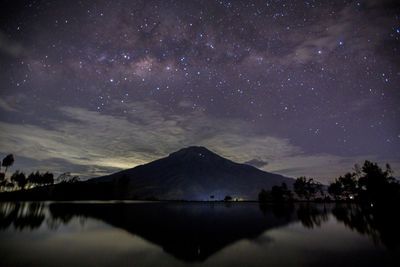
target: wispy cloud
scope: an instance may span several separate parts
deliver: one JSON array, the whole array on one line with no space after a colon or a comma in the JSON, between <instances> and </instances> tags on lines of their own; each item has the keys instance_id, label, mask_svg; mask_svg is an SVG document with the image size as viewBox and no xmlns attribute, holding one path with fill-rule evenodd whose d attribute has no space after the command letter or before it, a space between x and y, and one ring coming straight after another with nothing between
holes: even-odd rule
<instances>
[{"instance_id":1,"label":"wispy cloud","mask_svg":"<svg viewBox=\"0 0 400 267\"><path fill-rule=\"evenodd\" d=\"M63 107L59 109L65 120L51 121L52 129L30 124L19 124L0 122L0 154L14 153L18 163L18 157L22 157L28 172L39 167L56 173L67 171L66 166L73 172L78 173L84 177L91 177L140 165L165 156L183 147L193 145L202 145L234 161L252 163L256 158L258 162L264 162L263 169L291 176L312 175L323 181L330 179L332 175L340 174L362 158L345 158L328 154L308 155L304 153L300 147L292 145L289 139L281 138L265 135L255 135L246 131L249 127L247 122L232 119L224 120L207 116L204 112L192 109L186 105L181 105L184 110L181 115L165 112L160 105L155 102L139 102L124 105L124 109L128 111L124 116L116 115L108 115L80 108L68 107ZM114 103L115 114L119 114L120 104Z\"/></svg>"},{"instance_id":2,"label":"wispy cloud","mask_svg":"<svg viewBox=\"0 0 400 267\"><path fill-rule=\"evenodd\" d=\"M265 166L269 163L268 162L257 159L254 159L244 162L246 164L251 165L255 167L260 168Z\"/></svg>"},{"instance_id":3,"label":"wispy cloud","mask_svg":"<svg viewBox=\"0 0 400 267\"><path fill-rule=\"evenodd\" d=\"M25 50L21 44L17 42L10 39L6 34L1 31L0 32L0 51L5 54L9 56L16 57L18 57L24 54L25 52Z\"/></svg>"}]
</instances>

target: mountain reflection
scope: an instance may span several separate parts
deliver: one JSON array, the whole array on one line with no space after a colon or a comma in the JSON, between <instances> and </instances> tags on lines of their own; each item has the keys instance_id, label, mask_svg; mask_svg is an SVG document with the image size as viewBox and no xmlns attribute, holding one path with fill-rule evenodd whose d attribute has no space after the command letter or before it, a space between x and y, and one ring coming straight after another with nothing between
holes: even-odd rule
<instances>
[{"instance_id":1,"label":"mountain reflection","mask_svg":"<svg viewBox=\"0 0 400 267\"><path fill-rule=\"evenodd\" d=\"M264 232L298 221L306 228L320 227L327 220L331 214L350 229L369 236L377 243L381 243L388 247L395 247L399 245L399 218L386 210L369 209L354 205L314 204L308 203L274 205L270 204L244 203L176 203L172 202L134 203L72 203L12 202L10 203L0 203L0 229L6 229L12 227L19 230L34 230L43 224L51 229L56 229L61 225L66 225L77 219L94 218L138 236L152 243L162 247L164 251L180 259L188 262L203 261L216 252L237 241L244 239L249 239L258 242Z\"/></svg>"},{"instance_id":2,"label":"mountain reflection","mask_svg":"<svg viewBox=\"0 0 400 267\"><path fill-rule=\"evenodd\" d=\"M95 218L139 236L162 247L164 251L182 260L191 262L196 261L203 261L211 255L232 243L242 239L255 239L268 229L283 226L289 222L286 218L277 217L272 213L260 213L257 203L247 205L232 203L165 203L160 202L156 203L116 204L50 204L49 209L54 220L60 218L64 219L73 216L83 216Z\"/></svg>"}]
</instances>

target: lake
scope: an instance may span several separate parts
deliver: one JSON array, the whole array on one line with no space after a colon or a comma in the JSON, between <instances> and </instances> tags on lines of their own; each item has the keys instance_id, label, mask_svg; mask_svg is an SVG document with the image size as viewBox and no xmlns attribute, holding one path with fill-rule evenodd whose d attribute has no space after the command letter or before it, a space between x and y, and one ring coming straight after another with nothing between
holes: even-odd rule
<instances>
[{"instance_id":1,"label":"lake","mask_svg":"<svg viewBox=\"0 0 400 267\"><path fill-rule=\"evenodd\" d=\"M398 211L379 210L373 207L363 207L353 204L313 204L299 203L292 205L280 205L239 202L219 203L195 202L94 202L0 202L0 266L206 266L400 266L400 237Z\"/></svg>"}]
</instances>

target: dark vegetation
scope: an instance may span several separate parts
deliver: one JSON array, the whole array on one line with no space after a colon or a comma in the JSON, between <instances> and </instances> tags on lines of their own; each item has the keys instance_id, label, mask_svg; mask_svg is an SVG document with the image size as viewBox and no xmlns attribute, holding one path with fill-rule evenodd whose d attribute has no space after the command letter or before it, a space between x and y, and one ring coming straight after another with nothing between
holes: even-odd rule
<instances>
[{"instance_id":1,"label":"dark vegetation","mask_svg":"<svg viewBox=\"0 0 400 267\"><path fill-rule=\"evenodd\" d=\"M232 199L233 198L229 195L227 195L226 197L225 195L224 201L231 201Z\"/></svg>"},{"instance_id":2,"label":"dark vegetation","mask_svg":"<svg viewBox=\"0 0 400 267\"><path fill-rule=\"evenodd\" d=\"M399 203L400 199L400 184L393 176L393 172L389 164L386 164L386 170L384 171L375 163L366 160L364 164L361 168L356 165L353 172L349 172L335 180L328 188L328 192L337 200L343 200L347 201L352 200L360 202L373 204L385 202L395 202Z\"/></svg>"},{"instance_id":3,"label":"dark vegetation","mask_svg":"<svg viewBox=\"0 0 400 267\"><path fill-rule=\"evenodd\" d=\"M377 163L373 163L369 161L365 161L362 167L355 165L353 172L349 172L338 178L328 186L327 191L336 201L343 201L365 203L373 205L383 203L400 203L400 184L393 176L393 172L389 164L386 164L386 170L384 171L379 167ZM298 177L293 185L293 189L297 196L297 200L314 201L331 201L330 197L326 195L323 185L311 178ZM261 202L288 202L293 201L293 195L284 182L281 186L275 186L269 191L262 189L257 199Z\"/></svg>"},{"instance_id":4,"label":"dark vegetation","mask_svg":"<svg viewBox=\"0 0 400 267\"><path fill-rule=\"evenodd\" d=\"M287 183L282 183L281 186L273 186L271 190L269 191L262 189L258 196L259 201L262 202L289 202L293 201L293 194L288 188L286 184Z\"/></svg>"},{"instance_id":5,"label":"dark vegetation","mask_svg":"<svg viewBox=\"0 0 400 267\"><path fill-rule=\"evenodd\" d=\"M296 199L293 193L284 182L279 186L273 186L271 190L267 191L264 189L262 189L258 196L258 200L261 202L291 202L295 200L316 201L327 200L321 184L312 178L300 177L295 180L293 186L293 190L297 197Z\"/></svg>"},{"instance_id":6,"label":"dark vegetation","mask_svg":"<svg viewBox=\"0 0 400 267\"><path fill-rule=\"evenodd\" d=\"M48 186L52 185L56 182L53 174L49 172L41 173L38 171L30 173L28 176L23 172L16 170L8 179L6 175L8 169L12 166L14 162L14 158L12 154L8 154L2 161L0 165L5 168L4 173L0 168L0 191L12 191L16 189L24 190L28 187L37 191L37 187ZM73 176L69 173L62 173L57 179L58 184L71 183L75 183L80 181L79 176Z\"/></svg>"}]
</instances>

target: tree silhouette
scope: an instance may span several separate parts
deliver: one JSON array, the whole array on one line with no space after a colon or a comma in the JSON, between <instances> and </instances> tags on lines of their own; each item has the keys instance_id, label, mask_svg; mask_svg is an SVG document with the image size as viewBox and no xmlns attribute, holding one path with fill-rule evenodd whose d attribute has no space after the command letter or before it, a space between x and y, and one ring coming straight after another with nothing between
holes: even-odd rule
<instances>
[{"instance_id":1,"label":"tree silhouette","mask_svg":"<svg viewBox=\"0 0 400 267\"><path fill-rule=\"evenodd\" d=\"M80 181L80 180L79 176L72 176L70 172L66 172L59 175L56 180L59 183L75 183Z\"/></svg>"},{"instance_id":2,"label":"tree silhouette","mask_svg":"<svg viewBox=\"0 0 400 267\"><path fill-rule=\"evenodd\" d=\"M271 192L272 200L275 202L282 202L291 201L293 198L292 192L289 190L288 189L286 183L282 182L281 186L273 186Z\"/></svg>"},{"instance_id":3,"label":"tree silhouette","mask_svg":"<svg viewBox=\"0 0 400 267\"><path fill-rule=\"evenodd\" d=\"M291 201L293 200L293 196L292 192L288 189L287 184L283 182L280 186L273 186L271 191L267 191L263 189L260 192L258 196L258 200L261 202L284 202Z\"/></svg>"},{"instance_id":4,"label":"tree silhouette","mask_svg":"<svg viewBox=\"0 0 400 267\"><path fill-rule=\"evenodd\" d=\"M15 182L22 190L24 189L26 184L27 184L27 180L24 173L17 170L11 177L11 181Z\"/></svg>"},{"instance_id":5,"label":"tree silhouette","mask_svg":"<svg viewBox=\"0 0 400 267\"><path fill-rule=\"evenodd\" d=\"M38 171L34 172L36 173L33 172L28 176L27 181L28 183L36 185L36 186L41 185L46 185L53 184L54 182L54 177L52 173L47 172L43 174L42 174Z\"/></svg>"},{"instance_id":6,"label":"tree silhouette","mask_svg":"<svg viewBox=\"0 0 400 267\"><path fill-rule=\"evenodd\" d=\"M342 186L340 180L335 180L335 182L331 183L328 188L328 193L332 196L337 200L340 200L342 197Z\"/></svg>"},{"instance_id":7,"label":"tree silhouette","mask_svg":"<svg viewBox=\"0 0 400 267\"><path fill-rule=\"evenodd\" d=\"M54 184L54 175L52 173L48 172L47 172L42 175L42 183L43 185L47 185Z\"/></svg>"},{"instance_id":8,"label":"tree silhouette","mask_svg":"<svg viewBox=\"0 0 400 267\"><path fill-rule=\"evenodd\" d=\"M393 172L389 164L386 164L386 171L384 171L376 164L369 161L365 161L362 167L362 171L363 175L359 178L358 182L359 190L359 197L361 201L374 203L381 202L398 201L400 198L400 186L399 182L395 180L393 176L392 177Z\"/></svg>"},{"instance_id":9,"label":"tree silhouette","mask_svg":"<svg viewBox=\"0 0 400 267\"><path fill-rule=\"evenodd\" d=\"M232 199L233 198L229 195L227 195L226 197L225 195L224 201L231 201Z\"/></svg>"},{"instance_id":10,"label":"tree silhouette","mask_svg":"<svg viewBox=\"0 0 400 267\"><path fill-rule=\"evenodd\" d=\"M314 198L317 193L320 192L322 193L322 185L316 181L312 178L307 179L306 177L301 177L297 178L294 184L294 190L297 195L302 198L304 198L308 201L312 198Z\"/></svg>"},{"instance_id":11,"label":"tree silhouette","mask_svg":"<svg viewBox=\"0 0 400 267\"><path fill-rule=\"evenodd\" d=\"M338 178L328 187L328 191L336 200L353 199L363 202L375 203L382 202L393 202L400 201L400 184L393 176L393 172L389 164L386 164L386 171L383 171L378 165L367 160L361 168L356 165L355 168L356 171L352 173L346 173L345 175Z\"/></svg>"},{"instance_id":12,"label":"tree silhouette","mask_svg":"<svg viewBox=\"0 0 400 267\"><path fill-rule=\"evenodd\" d=\"M0 188L6 187L5 186L7 182L7 180L5 178L5 174L1 172L0 173Z\"/></svg>"},{"instance_id":13,"label":"tree silhouette","mask_svg":"<svg viewBox=\"0 0 400 267\"><path fill-rule=\"evenodd\" d=\"M264 190L266 189L262 189L258 195L258 198L259 202L265 202L272 201L272 199L271 192L269 191Z\"/></svg>"},{"instance_id":14,"label":"tree silhouette","mask_svg":"<svg viewBox=\"0 0 400 267\"><path fill-rule=\"evenodd\" d=\"M10 154L8 155L4 158L2 162L2 166L5 167L5 173L6 173L8 168L13 165L14 161L14 159L13 154Z\"/></svg>"},{"instance_id":15,"label":"tree silhouette","mask_svg":"<svg viewBox=\"0 0 400 267\"><path fill-rule=\"evenodd\" d=\"M210 199L214 199L214 195L212 195L211 194Z\"/></svg>"},{"instance_id":16,"label":"tree silhouette","mask_svg":"<svg viewBox=\"0 0 400 267\"><path fill-rule=\"evenodd\" d=\"M41 176L39 172L37 170L35 173L33 172L30 174L29 175L27 179L28 179L28 183L35 185L39 185L40 183Z\"/></svg>"},{"instance_id":17,"label":"tree silhouette","mask_svg":"<svg viewBox=\"0 0 400 267\"><path fill-rule=\"evenodd\" d=\"M335 182L331 183L329 187L328 186L328 191L334 198L338 200L341 199L350 200L348 199L353 199L357 196L358 192L358 186L356 177L358 176L357 172L353 173L348 172L343 176L338 177L340 178L335 179Z\"/></svg>"}]
</instances>

